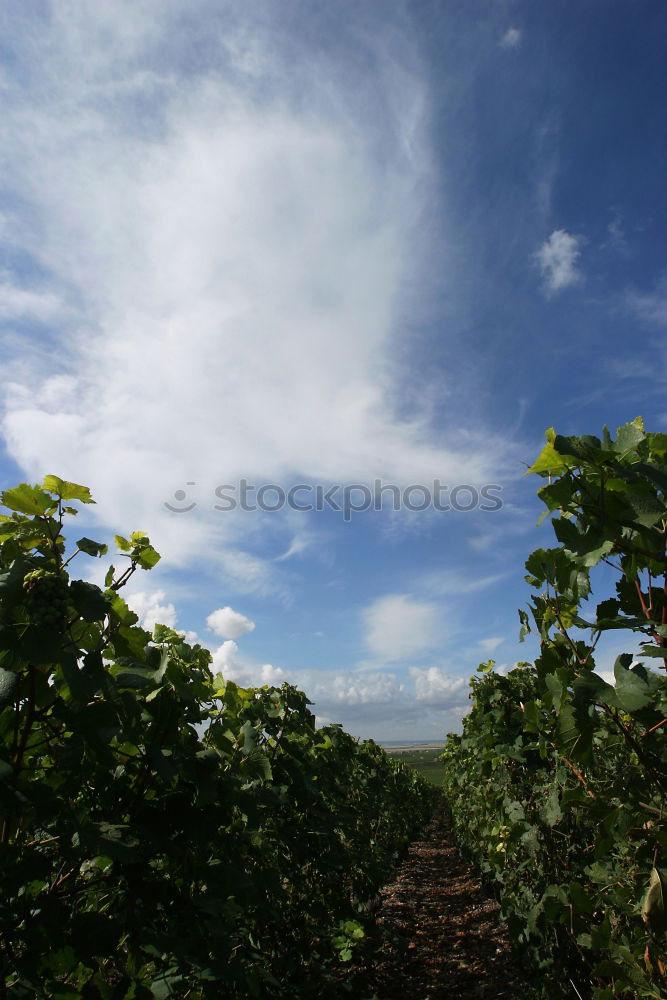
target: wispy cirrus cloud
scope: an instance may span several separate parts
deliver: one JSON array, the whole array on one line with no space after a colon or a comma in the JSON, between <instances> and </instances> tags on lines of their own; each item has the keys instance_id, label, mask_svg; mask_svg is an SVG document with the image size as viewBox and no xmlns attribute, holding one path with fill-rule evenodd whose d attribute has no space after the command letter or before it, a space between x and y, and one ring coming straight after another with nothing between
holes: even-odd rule
<instances>
[{"instance_id":1,"label":"wispy cirrus cloud","mask_svg":"<svg viewBox=\"0 0 667 1000\"><path fill-rule=\"evenodd\" d=\"M21 287L6 276L0 275L0 323L9 321L22 320L34 320L45 323L61 319L67 308L61 296L51 291L43 291Z\"/></svg>"},{"instance_id":2,"label":"wispy cirrus cloud","mask_svg":"<svg viewBox=\"0 0 667 1000\"><path fill-rule=\"evenodd\" d=\"M427 90L413 68L418 57L404 31L400 46L360 33L369 62L333 57L296 36L288 38L269 8L205 3L207 15L151 0L133 6L119 18L114 4L101 0L65 12L53 4L47 24L27 8L3 11L4 27L24 75L5 73L0 141L10 202L4 217L4 238L42 275L38 291L24 272L5 284L4 305L51 319L54 343L41 353L40 338L14 348L7 364L2 432L7 450L32 479L51 471L90 485L99 503L94 514L108 526L142 523L170 562L189 562L205 553L246 592L280 588L281 567L245 550L245 541L260 530L249 518L221 517L201 502L193 516L168 513L163 504L187 481L211 499L216 485L244 477L364 482L378 474L405 483L444 474L454 481L484 481L503 459L497 442L471 428L436 436L428 408L400 416L401 387L390 361L408 287L411 309L430 244L421 220L435 189L430 164ZM277 514L269 530L294 536Z\"/></svg>"},{"instance_id":3,"label":"wispy cirrus cloud","mask_svg":"<svg viewBox=\"0 0 667 1000\"><path fill-rule=\"evenodd\" d=\"M505 641L503 637L490 637L479 640L478 645L485 653L491 654Z\"/></svg>"},{"instance_id":4,"label":"wispy cirrus cloud","mask_svg":"<svg viewBox=\"0 0 667 1000\"><path fill-rule=\"evenodd\" d=\"M625 308L647 323L656 326L667 326L667 273L661 277L652 290L648 291L639 291L634 289L627 291L624 298Z\"/></svg>"}]
</instances>

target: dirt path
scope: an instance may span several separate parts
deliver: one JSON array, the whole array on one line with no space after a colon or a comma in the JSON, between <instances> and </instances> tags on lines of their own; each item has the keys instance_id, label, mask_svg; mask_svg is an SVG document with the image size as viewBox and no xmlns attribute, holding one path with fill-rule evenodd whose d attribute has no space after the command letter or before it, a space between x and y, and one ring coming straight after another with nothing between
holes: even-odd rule
<instances>
[{"instance_id":1,"label":"dirt path","mask_svg":"<svg viewBox=\"0 0 667 1000\"><path fill-rule=\"evenodd\" d=\"M367 973L367 996L383 1000L507 1000L519 1000L527 993L521 975L512 961L507 937L498 920L498 905L484 894L479 880L456 850L449 820L444 810L440 808L434 816L423 840L413 843L393 882L381 890L381 904L377 914L377 943Z\"/></svg>"}]
</instances>

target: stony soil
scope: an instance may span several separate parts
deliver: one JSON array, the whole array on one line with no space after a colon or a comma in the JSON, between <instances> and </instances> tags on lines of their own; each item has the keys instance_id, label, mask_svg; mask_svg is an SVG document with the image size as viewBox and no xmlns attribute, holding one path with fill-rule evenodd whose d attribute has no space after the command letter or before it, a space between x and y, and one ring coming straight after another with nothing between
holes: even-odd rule
<instances>
[{"instance_id":1,"label":"stony soil","mask_svg":"<svg viewBox=\"0 0 667 1000\"><path fill-rule=\"evenodd\" d=\"M524 979L512 959L507 935L498 919L499 905L482 890L479 878L457 852L447 811L441 807L436 812L422 839L412 844L407 857L396 873L394 880L381 891L376 920L375 940L369 940L363 987L355 980L355 994L362 1000L374 997L378 1000L499 1000L521 1000L529 993Z\"/></svg>"}]
</instances>

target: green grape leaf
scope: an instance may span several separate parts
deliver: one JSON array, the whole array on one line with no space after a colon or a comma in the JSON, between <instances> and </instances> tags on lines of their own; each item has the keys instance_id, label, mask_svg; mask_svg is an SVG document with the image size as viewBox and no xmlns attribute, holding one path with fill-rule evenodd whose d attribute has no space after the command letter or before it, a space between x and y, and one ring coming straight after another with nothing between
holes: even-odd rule
<instances>
[{"instance_id":1,"label":"green grape leaf","mask_svg":"<svg viewBox=\"0 0 667 1000\"><path fill-rule=\"evenodd\" d=\"M667 516L667 508L664 502L653 495L633 492L627 494L627 502L632 511L634 522L646 527L652 527Z\"/></svg>"},{"instance_id":2,"label":"green grape leaf","mask_svg":"<svg viewBox=\"0 0 667 1000\"><path fill-rule=\"evenodd\" d=\"M157 643L168 643L173 644L183 642L183 636L182 634L167 626L162 624L156 624L153 631L153 641Z\"/></svg>"},{"instance_id":3,"label":"green grape leaf","mask_svg":"<svg viewBox=\"0 0 667 1000\"><path fill-rule=\"evenodd\" d=\"M43 482L43 488L48 491L56 494L63 500L78 500L85 504L90 504L95 503L91 496L89 488L63 480L56 476L52 475L47 475Z\"/></svg>"},{"instance_id":4,"label":"green grape leaf","mask_svg":"<svg viewBox=\"0 0 667 1000\"><path fill-rule=\"evenodd\" d=\"M557 726L557 744L563 751L574 759L587 764L592 763L592 749L594 730L594 722L586 710L585 706L575 703L566 702L562 707L558 715Z\"/></svg>"},{"instance_id":5,"label":"green grape leaf","mask_svg":"<svg viewBox=\"0 0 667 1000\"><path fill-rule=\"evenodd\" d=\"M524 731L531 733L540 733L540 724L541 724L539 708L533 700L524 705Z\"/></svg>"},{"instance_id":6,"label":"green grape leaf","mask_svg":"<svg viewBox=\"0 0 667 1000\"><path fill-rule=\"evenodd\" d=\"M83 537L76 542L77 546L79 550L94 557L99 557L106 554L108 550L108 546L105 544L96 542L86 537Z\"/></svg>"},{"instance_id":7,"label":"green grape leaf","mask_svg":"<svg viewBox=\"0 0 667 1000\"><path fill-rule=\"evenodd\" d=\"M667 647L663 647L650 645L641 644L639 655L657 658L667 659Z\"/></svg>"},{"instance_id":8,"label":"green grape leaf","mask_svg":"<svg viewBox=\"0 0 667 1000\"><path fill-rule=\"evenodd\" d=\"M174 991L176 986L183 981L183 976L174 971L169 971L154 979L150 987L153 1000L167 1000L176 996L178 991Z\"/></svg>"},{"instance_id":9,"label":"green grape leaf","mask_svg":"<svg viewBox=\"0 0 667 1000\"><path fill-rule=\"evenodd\" d=\"M631 422L618 428L616 440L612 446L613 451L622 454L629 452L635 449L642 441L646 440L646 436L642 419L638 417Z\"/></svg>"},{"instance_id":10,"label":"green grape leaf","mask_svg":"<svg viewBox=\"0 0 667 1000\"><path fill-rule=\"evenodd\" d=\"M4 515L0 515L0 538L6 538L11 536L16 531L19 526L20 522Z\"/></svg>"},{"instance_id":11,"label":"green grape leaf","mask_svg":"<svg viewBox=\"0 0 667 1000\"><path fill-rule=\"evenodd\" d=\"M622 654L616 660L614 665L615 685L618 702L624 710L631 713L645 708L652 700L650 687L637 673L630 669L628 661L632 662L632 657L628 654Z\"/></svg>"},{"instance_id":12,"label":"green grape leaf","mask_svg":"<svg viewBox=\"0 0 667 1000\"><path fill-rule=\"evenodd\" d=\"M240 733L243 737L243 743L242 747L244 755L250 754L256 748L256 729L250 721L246 721L240 729Z\"/></svg>"},{"instance_id":13,"label":"green grape leaf","mask_svg":"<svg viewBox=\"0 0 667 1000\"><path fill-rule=\"evenodd\" d=\"M570 899L575 909L580 913L591 915L593 914L595 907L594 903L581 885L577 882L570 882L568 888Z\"/></svg>"},{"instance_id":14,"label":"green grape leaf","mask_svg":"<svg viewBox=\"0 0 667 1000\"><path fill-rule=\"evenodd\" d=\"M616 688L603 680L600 676L592 671L587 671L574 681L573 688L576 696L579 698L583 697L587 702L594 702L606 704L613 707L618 707L618 700Z\"/></svg>"},{"instance_id":15,"label":"green grape leaf","mask_svg":"<svg viewBox=\"0 0 667 1000\"><path fill-rule=\"evenodd\" d=\"M655 487L663 491L667 491L667 472L664 466L651 462L638 463L633 466L633 471L640 473Z\"/></svg>"},{"instance_id":16,"label":"green grape leaf","mask_svg":"<svg viewBox=\"0 0 667 1000\"><path fill-rule=\"evenodd\" d=\"M565 476L542 487L537 491L538 495L547 506L549 511L560 509L567 509L572 501L575 490L575 485L570 477Z\"/></svg>"},{"instance_id":17,"label":"green grape leaf","mask_svg":"<svg viewBox=\"0 0 667 1000\"><path fill-rule=\"evenodd\" d=\"M133 611L129 607L123 598L119 595L115 595L111 601L111 606L113 613L120 621L124 626L131 626L136 624L139 620L138 615Z\"/></svg>"},{"instance_id":18,"label":"green grape leaf","mask_svg":"<svg viewBox=\"0 0 667 1000\"><path fill-rule=\"evenodd\" d=\"M544 821L549 827L553 827L561 820L562 816L559 794L557 788L552 788L541 808L540 813Z\"/></svg>"},{"instance_id":19,"label":"green grape leaf","mask_svg":"<svg viewBox=\"0 0 667 1000\"><path fill-rule=\"evenodd\" d=\"M602 445L600 439L591 435L571 436L567 436L556 435L553 444L555 451L562 456L572 457L579 460L579 464L582 462L594 462L600 455Z\"/></svg>"},{"instance_id":20,"label":"green grape leaf","mask_svg":"<svg viewBox=\"0 0 667 1000\"><path fill-rule=\"evenodd\" d=\"M108 598L100 588L86 581L75 580L70 583L69 592L71 602L80 616L86 621L91 622L102 621L108 612L110 603Z\"/></svg>"},{"instance_id":21,"label":"green grape leaf","mask_svg":"<svg viewBox=\"0 0 667 1000\"><path fill-rule=\"evenodd\" d=\"M150 569L155 566L161 557L153 547L149 545L146 545L141 548L138 554L137 563L144 569Z\"/></svg>"},{"instance_id":22,"label":"green grape leaf","mask_svg":"<svg viewBox=\"0 0 667 1000\"><path fill-rule=\"evenodd\" d=\"M479 664L476 671L487 674L493 671L495 664L495 660L490 659L486 661Z\"/></svg>"},{"instance_id":23,"label":"green grape leaf","mask_svg":"<svg viewBox=\"0 0 667 1000\"><path fill-rule=\"evenodd\" d=\"M270 760L265 751L261 747L256 747L246 755L243 761L243 768L248 770L254 777L262 778L265 781L270 781L272 777L272 772Z\"/></svg>"},{"instance_id":24,"label":"green grape leaf","mask_svg":"<svg viewBox=\"0 0 667 1000\"><path fill-rule=\"evenodd\" d=\"M0 496L0 501L10 510L34 516L40 516L57 509L57 504L49 494L39 487L23 483L16 487L2 492Z\"/></svg>"}]
</instances>

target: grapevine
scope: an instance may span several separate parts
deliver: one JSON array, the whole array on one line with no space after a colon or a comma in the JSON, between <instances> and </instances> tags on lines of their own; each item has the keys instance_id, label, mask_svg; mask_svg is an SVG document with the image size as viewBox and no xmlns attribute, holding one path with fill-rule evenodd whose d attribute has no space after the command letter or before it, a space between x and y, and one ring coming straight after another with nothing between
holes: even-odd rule
<instances>
[{"instance_id":1,"label":"grapevine","mask_svg":"<svg viewBox=\"0 0 667 1000\"><path fill-rule=\"evenodd\" d=\"M71 576L78 560L106 556L107 546L82 537L68 551L63 524L76 513L73 502L93 503L88 488L49 475L40 487L23 484L1 494L7 513L0 518L0 999L5 1000L136 1000L286 997L339 997L343 989L335 968L355 957L371 902L414 833L432 813L435 789L371 741L358 742L336 725L317 729L306 695L292 686L244 688L212 672L210 652L162 624L145 631L120 593L135 571L149 571L160 558L143 531L115 539L126 569L107 569L104 589Z\"/></svg>"}]
</instances>

